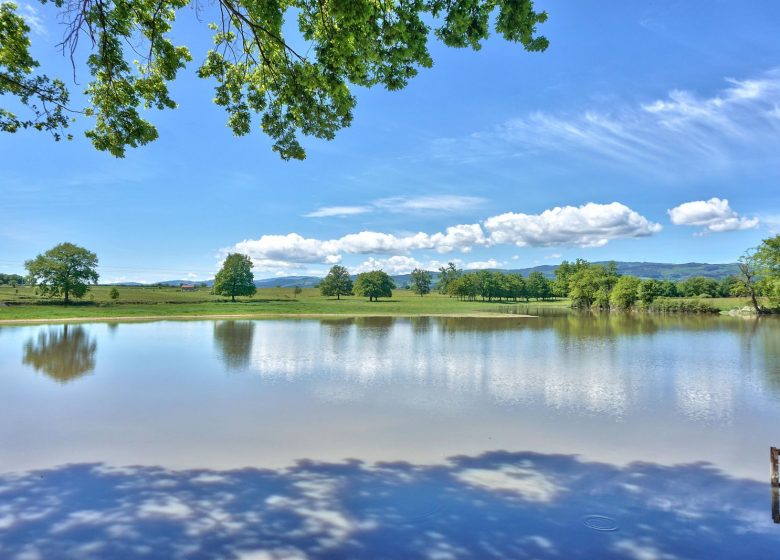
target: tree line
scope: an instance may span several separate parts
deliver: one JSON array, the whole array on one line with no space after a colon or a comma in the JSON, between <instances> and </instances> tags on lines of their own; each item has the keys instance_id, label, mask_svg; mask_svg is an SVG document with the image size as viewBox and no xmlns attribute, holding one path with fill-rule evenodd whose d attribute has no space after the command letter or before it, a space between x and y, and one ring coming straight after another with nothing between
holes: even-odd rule
<instances>
[{"instance_id":1,"label":"tree line","mask_svg":"<svg viewBox=\"0 0 780 560\"><path fill-rule=\"evenodd\" d=\"M580 258L573 262L563 261L556 269L552 280L536 270L525 277L520 274L486 270L464 272L451 262L439 269L438 281L435 288L439 293L469 301L479 298L485 301L543 301L555 298L570 298L573 307L599 309L670 308L669 298L749 297L757 314L769 311L758 300L763 297L774 308L780 307L780 234L762 241L759 246L749 250L738 260L739 274L719 280L702 277L693 277L680 281L646 279L617 273L617 263L595 264ZM72 297L81 298L98 279L96 254L71 243L62 243L24 263L28 273L27 278L13 274L0 274L0 284L33 285L45 296L62 296L66 304ZM348 295L367 297L371 301L391 297L396 286L392 278L382 269L359 273L354 281L346 268L335 264L319 284L321 295L339 298ZM237 296L250 296L256 293L252 261L249 256L236 253L227 256L215 278L212 293L229 297L234 301ZM433 290L432 273L418 267L410 275L410 288L421 297ZM673 305L681 310L681 304Z\"/></svg>"}]
</instances>

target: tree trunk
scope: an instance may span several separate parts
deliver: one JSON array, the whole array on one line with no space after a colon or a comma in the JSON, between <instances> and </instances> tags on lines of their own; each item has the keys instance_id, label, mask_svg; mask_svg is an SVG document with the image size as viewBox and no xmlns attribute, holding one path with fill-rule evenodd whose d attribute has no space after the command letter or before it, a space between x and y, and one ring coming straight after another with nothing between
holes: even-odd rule
<instances>
[{"instance_id":1,"label":"tree trunk","mask_svg":"<svg viewBox=\"0 0 780 560\"><path fill-rule=\"evenodd\" d=\"M231 294L231 299L232 297L231 301L234 302L235 302L235 295L233 294Z\"/></svg>"},{"instance_id":2,"label":"tree trunk","mask_svg":"<svg viewBox=\"0 0 780 560\"><path fill-rule=\"evenodd\" d=\"M762 311L758 302L755 294L755 290L751 287L749 291L750 291L750 295L752 304L757 314L758 315L762 314Z\"/></svg>"},{"instance_id":3,"label":"tree trunk","mask_svg":"<svg viewBox=\"0 0 780 560\"><path fill-rule=\"evenodd\" d=\"M69 292L66 288L64 291L64 303L67 305L69 302Z\"/></svg>"},{"instance_id":4,"label":"tree trunk","mask_svg":"<svg viewBox=\"0 0 780 560\"><path fill-rule=\"evenodd\" d=\"M340 300L340 292L337 291L337 300Z\"/></svg>"}]
</instances>

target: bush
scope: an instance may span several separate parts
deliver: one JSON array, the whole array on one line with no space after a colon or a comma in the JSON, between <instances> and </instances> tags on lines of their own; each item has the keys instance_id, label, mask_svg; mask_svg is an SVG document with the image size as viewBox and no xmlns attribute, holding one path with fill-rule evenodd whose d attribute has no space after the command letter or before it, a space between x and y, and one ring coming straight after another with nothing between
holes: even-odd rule
<instances>
[{"instance_id":1,"label":"bush","mask_svg":"<svg viewBox=\"0 0 780 560\"><path fill-rule=\"evenodd\" d=\"M721 311L716 307L698 299L686 299L662 297L658 297L652 303L647 306L647 310L652 312L667 313L718 313Z\"/></svg>"}]
</instances>

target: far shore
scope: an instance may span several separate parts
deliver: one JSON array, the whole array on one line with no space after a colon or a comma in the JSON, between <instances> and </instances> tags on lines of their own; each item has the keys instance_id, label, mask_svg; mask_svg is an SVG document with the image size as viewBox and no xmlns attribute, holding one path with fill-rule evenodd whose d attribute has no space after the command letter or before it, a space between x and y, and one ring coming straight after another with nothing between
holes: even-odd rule
<instances>
[{"instance_id":1,"label":"far shore","mask_svg":"<svg viewBox=\"0 0 780 560\"><path fill-rule=\"evenodd\" d=\"M434 314L372 313L368 314L320 313L257 313L253 314L212 314L178 315L119 316L73 317L60 318L0 319L0 325L7 324L32 324L90 322L130 322L176 320L200 320L209 319L213 320L260 319L306 319L329 318L342 318L346 319L357 318L385 317L398 318L488 318L495 319L534 318L538 315L521 314L487 313Z\"/></svg>"}]
</instances>

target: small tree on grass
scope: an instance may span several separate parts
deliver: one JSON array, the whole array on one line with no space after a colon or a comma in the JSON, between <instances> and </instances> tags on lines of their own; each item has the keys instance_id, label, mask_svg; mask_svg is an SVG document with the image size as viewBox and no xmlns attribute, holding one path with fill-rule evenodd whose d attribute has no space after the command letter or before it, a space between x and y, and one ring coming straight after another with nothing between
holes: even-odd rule
<instances>
[{"instance_id":1,"label":"small tree on grass","mask_svg":"<svg viewBox=\"0 0 780 560\"><path fill-rule=\"evenodd\" d=\"M236 253L234 254L229 254L225 260L222 267L215 277L212 293L217 295L230 296L233 303L236 296L250 296L256 294L256 288L254 284L254 276L252 272L252 261L248 256Z\"/></svg>"},{"instance_id":2,"label":"small tree on grass","mask_svg":"<svg viewBox=\"0 0 780 560\"><path fill-rule=\"evenodd\" d=\"M416 267L411 273L411 287L413 292L421 296L430 293L432 278L430 272Z\"/></svg>"},{"instance_id":3,"label":"small tree on grass","mask_svg":"<svg viewBox=\"0 0 780 560\"><path fill-rule=\"evenodd\" d=\"M391 277L381 270L362 273L358 275L354 285L354 292L359 296L369 297L369 301L378 301L378 297L392 297L392 290L396 287Z\"/></svg>"},{"instance_id":4,"label":"small tree on grass","mask_svg":"<svg viewBox=\"0 0 780 560\"><path fill-rule=\"evenodd\" d=\"M352 295L353 289L353 283L350 277L349 273L345 267L338 265L334 265L320 284L320 291L323 296L336 296L339 300L341 295Z\"/></svg>"},{"instance_id":5,"label":"small tree on grass","mask_svg":"<svg viewBox=\"0 0 780 560\"><path fill-rule=\"evenodd\" d=\"M299 286L294 286L294 291L293 289L294 295L294 299L297 299L298 295L300 295L302 292L303 291L301 287Z\"/></svg>"},{"instance_id":6,"label":"small tree on grass","mask_svg":"<svg viewBox=\"0 0 780 560\"><path fill-rule=\"evenodd\" d=\"M112 287L109 293L109 297L113 300L117 300L118 299L120 294L119 293L118 289L116 287Z\"/></svg>"},{"instance_id":7,"label":"small tree on grass","mask_svg":"<svg viewBox=\"0 0 780 560\"><path fill-rule=\"evenodd\" d=\"M37 286L37 290L43 295L57 296L62 295L66 304L70 301L71 296L81 298L87 293L89 283L97 284L99 276L96 270L98 260L95 254L82 247L69 243L61 243L48 251L25 263L25 267L28 271L30 283Z\"/></svg>"}]
</instances>

